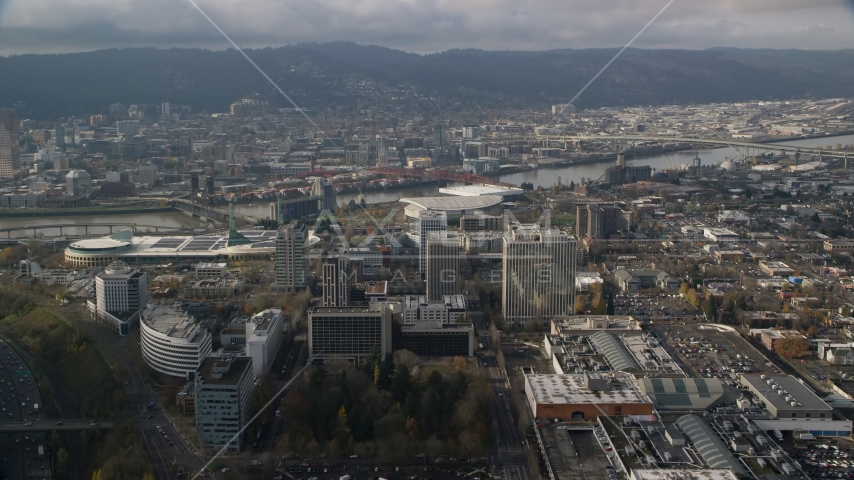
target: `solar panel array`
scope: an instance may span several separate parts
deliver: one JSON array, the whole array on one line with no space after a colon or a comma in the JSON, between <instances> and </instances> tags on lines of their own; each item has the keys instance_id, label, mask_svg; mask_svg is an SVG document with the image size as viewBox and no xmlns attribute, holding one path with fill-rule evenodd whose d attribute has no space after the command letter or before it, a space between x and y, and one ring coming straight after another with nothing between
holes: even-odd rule
<instances>
[{"instance_id":1,"label":"solar panel array","mask_svg":"<svg viewBox=\"0 0 854 480\"><path fill-rule=\"evenodd\" d=\"M181 250L183 251L193 250L192 251L208 250L221 240L219 237L195 237Z\"/></svg>"},{"instance_id":2,"label":"solar panel array","mask_svg":"<svg viewBox=\"0 0 854 480\"><path fill-rule=\"evenodd\" d=\"M159 240L154 244L153 243L152 248L176 248L185 242L187 238L171 238L167 237Z\"/></svg>"}]
</instances>

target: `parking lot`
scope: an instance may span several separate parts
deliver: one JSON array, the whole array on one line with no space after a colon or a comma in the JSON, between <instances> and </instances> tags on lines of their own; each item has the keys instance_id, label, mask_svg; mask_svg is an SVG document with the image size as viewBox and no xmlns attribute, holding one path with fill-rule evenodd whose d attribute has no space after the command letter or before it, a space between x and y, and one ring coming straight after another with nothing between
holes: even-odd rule
<instances>
[{"instance_id":1,"label":"parking lot","mask_svg":"<svg viewBox=\"0 0 854 480\"><path fill-rule=\"evenodd\" d=\"M612 480L615 473L602 448L598 443L592 430L571 430L556 424L548 424L539 428L552 469L557 479L566 480L584 479L593 480Z\"/></svg>"},{"instance_id":2,"label":"parking lot","mask_svg":"<svg viewBox=\"0 0 854 480\"><path fill-rule=\"evenodd\" d=\"M801 464L803 470L812 478L843 478L850 479L854 478L854 459L852 459L852 447L851 443L841 444L830 444L827 440L822 439L810 443L806 449L798 449L789 454Z\"/></svg>"},{"instance_id":3,"label":"parking lot","mask_svg":"<svg viewBox=\"0 0 854 480\"><path fill-rule=\"evenodd\" d=\"M615 315L631 315L639 319L666 320L688 319L698 317L702 317L702 313L678 294L619 294L614 297Z\"/></svg>"},{"instance_id":4,"label":"parking lot","mask_svg":"<svg viewBox=\"0 0 854 480\"><path fill-rule=\"evenodd\" d=\"M655 327L656 334L663 338L671 351L680 361L692 376L710 378L714 377L732 381L738 374L755 373L778 374L782 373L775 365L771 364L765 356L742 338L737 332L714 328L704 328L700 325L692 325L672 326L665 325Z\"/></svg>"}]
</instances>

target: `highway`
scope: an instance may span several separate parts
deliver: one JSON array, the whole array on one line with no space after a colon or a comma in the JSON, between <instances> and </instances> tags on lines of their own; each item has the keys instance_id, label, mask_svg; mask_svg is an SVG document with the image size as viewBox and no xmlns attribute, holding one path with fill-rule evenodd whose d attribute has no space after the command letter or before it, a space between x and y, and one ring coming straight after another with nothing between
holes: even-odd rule
<instances>
[{"instance_id":1,"label":"highway","mask_svg":"<svg viewBox=\"0 0 854 480\"><path fill-rule=\"evenodd\" d=\"M1 417L0 428L17 423L35 422L43 420L42 403L36 383L26 365L16 352L4 342L0 342L0 356L2 363L0 370L0 412ZM3 454L0 470L3 479L21 479L25 478L44 479L51 479L51 464L47 451L41 459L38 454L38 446L42 445L45 449L44 435L29 433L0 433L0 448ZM34 407L35 403L40 406L37 412Z\"/></svg>"}]
</instances>

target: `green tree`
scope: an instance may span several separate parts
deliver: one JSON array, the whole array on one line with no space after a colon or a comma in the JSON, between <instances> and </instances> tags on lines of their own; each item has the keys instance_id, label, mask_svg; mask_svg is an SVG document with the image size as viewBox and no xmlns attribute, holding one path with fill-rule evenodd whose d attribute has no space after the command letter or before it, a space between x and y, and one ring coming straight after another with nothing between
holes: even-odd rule
<instances>
[{"instance_id":1,"label":"green tree","mask_svg":"<svg viewBox=\"0 0 854 480\"><path fill-rule=\"evenodd\" d=\"M607 307L606 311L607 315L614 315L615 311L614 296L612 292L609 292L608 299Z\"/></svg>"},{"instance_id":2,"label":"green tree","mask_svg":"<svg viewBox=\"0 0 854 480\"><path fill-rule=\"evenodd\" d=\"M391 390L397 402L402 403L406 401L409 395L411 386L411 381L409 369L404 364L396 364L391 385Z\"/></svg>"},{"instance_id":3,"label":"green tree","mask_svg":"<svg viewBox=\"0 0 854 480\"><path fill-rule=\"evenodd\" d=\"M704 312L707 320L712 322L717 321L717 309L714 301L711 297L707 302L706 307Z\"/></svg>"},{"instance_id":4,"label":"green tree","mask_svg":"<svg viewBox=\"0 0 854 480\"><path fill-rule=\"evenodd\" d=\"M378 377L375 379L377 387L381 389L386 390L390 388L395 371L395 367L392 355L387 353L379 367Z\"/></svg>"}]
</instances>

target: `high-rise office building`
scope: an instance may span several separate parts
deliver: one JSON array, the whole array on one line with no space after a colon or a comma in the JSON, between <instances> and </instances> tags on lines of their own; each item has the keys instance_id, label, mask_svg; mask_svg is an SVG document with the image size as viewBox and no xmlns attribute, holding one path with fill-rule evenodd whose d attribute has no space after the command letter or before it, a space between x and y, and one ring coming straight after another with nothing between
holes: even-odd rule
<instances>
[{"instance_id":1,"label":"high-rise office building","mask_svg":"<svg viewBox=\"0 0 854 480\"><path fill-rule=\"evenodd\" d=\"M576 213L576 236L581 239L589 237L594 238L606 238L610 235L620 231L627 231L631 229L633 225L633 216L631 210L625 210L614 204L604 204L592 203L590 204L577 206Z\"/></svg>"},{"instance_id":2,"label":"high-rise office building","mask_svg":"<svg viewBox=\"0 0 854 480\"><path fill-rule=\"evenodd\" d=\"M138 120L126 120L122 121L116 121L117 134L124 135L127 137L132 137L139 134L140 130L140 124Z\"/></svg>"},{"instance_id":3,"label":"high-rise office building","mask_svg":"<svg viewBox=\"0 0 854 480\"><path fill-rule=\"evenodd\" d=\"M419 218L414 219L412 231L415 233L416 239L419 244L419 271L422 279L426 279L426 258L427 244L426 239L428 232L439 231L447 231L448 222L446 212L429 210L420 212Z\"/></svg>"},{"instance_id":4,"label":"high-rise office building","mask_svg":"<svg viewBox=\"0 0 854 480\"><path fill-rule=\"evenodd\" d=\"M65 125L55 125L54 135L55 143L56 147L61 148L65 147L66 143L66 134L67 134Z\"/></svg>"},{"instance_id":5,"label":"high-rise office building","mask_svg":"<svg viewBox=\"0 0 854 480\"><path fill-rule=\"evenodd\" d=\"M157 165L147 164L149 165L141 165L138 170L139 176L139 183L145 185L153 186L156 181L157 173Z\"/></svg>"},{"instance_id":6,"label":"high-rise office building","mask_svg":"<svg viewBox=\"0 0 854 480\"><path fill-rule=\"evenodd\" d=\"M332 256L327 259L323 265L322 291L323 297L323 306L332 307L347 307L350 303L350 291L349 278L350 262L348 258L344 256Z\"/></svg>"},{"instance_id":7,"label":"high-rise office building","mask_svg":"<svg viewBox=\"0 0 854 480\"><path fill-rule=\"evenodd\" d=\"M383 166L388 165L388 137L382 136L377 136L376 140L377 158L377 166Z\"/></svg>"},{"instance_id":8,"label":"high-rise office building","mask_svg":"<svg viewBox=\"0 0 854 480\"><path fill-rule=\"evenodd\" d=\"M434 125L434 155L438 155L447 153L446 134L446 124L441 122Z\"/></svg>"},{"instance_id":9,"label":"high-rise office building","mask_svg":"<svg viewBox=\"0 0 854 480\"><path fill-rule=\"evenodd\" d=\"M160 106L160 111L161 117L166 118L171 118L171 112L170 103L168 102L163 102Z\"/></svg>"},{"instance_id":10,"label":"high-rise office building","mask_svg":"<svg viewBox=\"0 0 854 480\"><path fill-rule=\"evenodd\" d=\"M575 297L576 241L565 233L554 228L535 225L520 225L515 229L505 232L503 242L502 309L505 322L512 325L517 324L523 326L527 321L537 318L546 323L554 316L574 314Z\"/></svg>"},{"instance_id":11,"label":"high-rise office building","mask_svg":"<svg viewBox=\"0 0 854 480\"><path fill-rule=\"evenodd\" d=\"M427 232L426 263L427 301L441 301L445 295L455 295L459 293L460 249L460 237L456 234L445 231Z\"/></svg>"},{"instance_id":12,"label":"high-rise office building","mask_svg":"<svg viewBox=\"0 0 854 480\"><path fill-rule=\"evenodd\" d=\"M286 225L282 225L277 231L276 244L275 271L276 276L275 287L286 292L295 292L304 289L306 285L306 277L308 269L308 254L307 249L308 233L307 226L295 220Z\"/></svg>"},{"instance_id":13,"label":"high-rise office building","mask_svg":"<svg viewBox=\"0 0 854 480\"><path fill-rule=\"evenodd\" d=\"M210 453L216 453L228 443L227 453L238 454L242 446L242 436L237 434L247 425L251 415L250 404L253 382L253 363L251 357L235 357L228 354L218 357L207 357L195 375L195 408L197 433L204 449Z\"/></svg>"},{"instance_id":14,"label":"high-rise office building","mask_svg":"<svg viewBox=\"0 0 854 480\"><path fill-rule=\"evenodd\" d=\"M14 179L17 172L21 170L21 165L19 151L17 122L15 110L7 109L0 109L0 181L9 180Z\"/></svg>"},{"instance_id":15,"label":"high-rise office building","mask_svg":"<svg viewBox=\"0 0 854 480\"><path fill-rule=\"evenodd\" d=\"M104 271L98 274L95 279L95 302L90 304L90 308L97 319L111 327L122 335L127 335L138 319L140 310L149 302L148 281L147 273L142 270L131 269L128 265L122 262L114 262L106 267Z\"/></svg>"}]
</instances>

